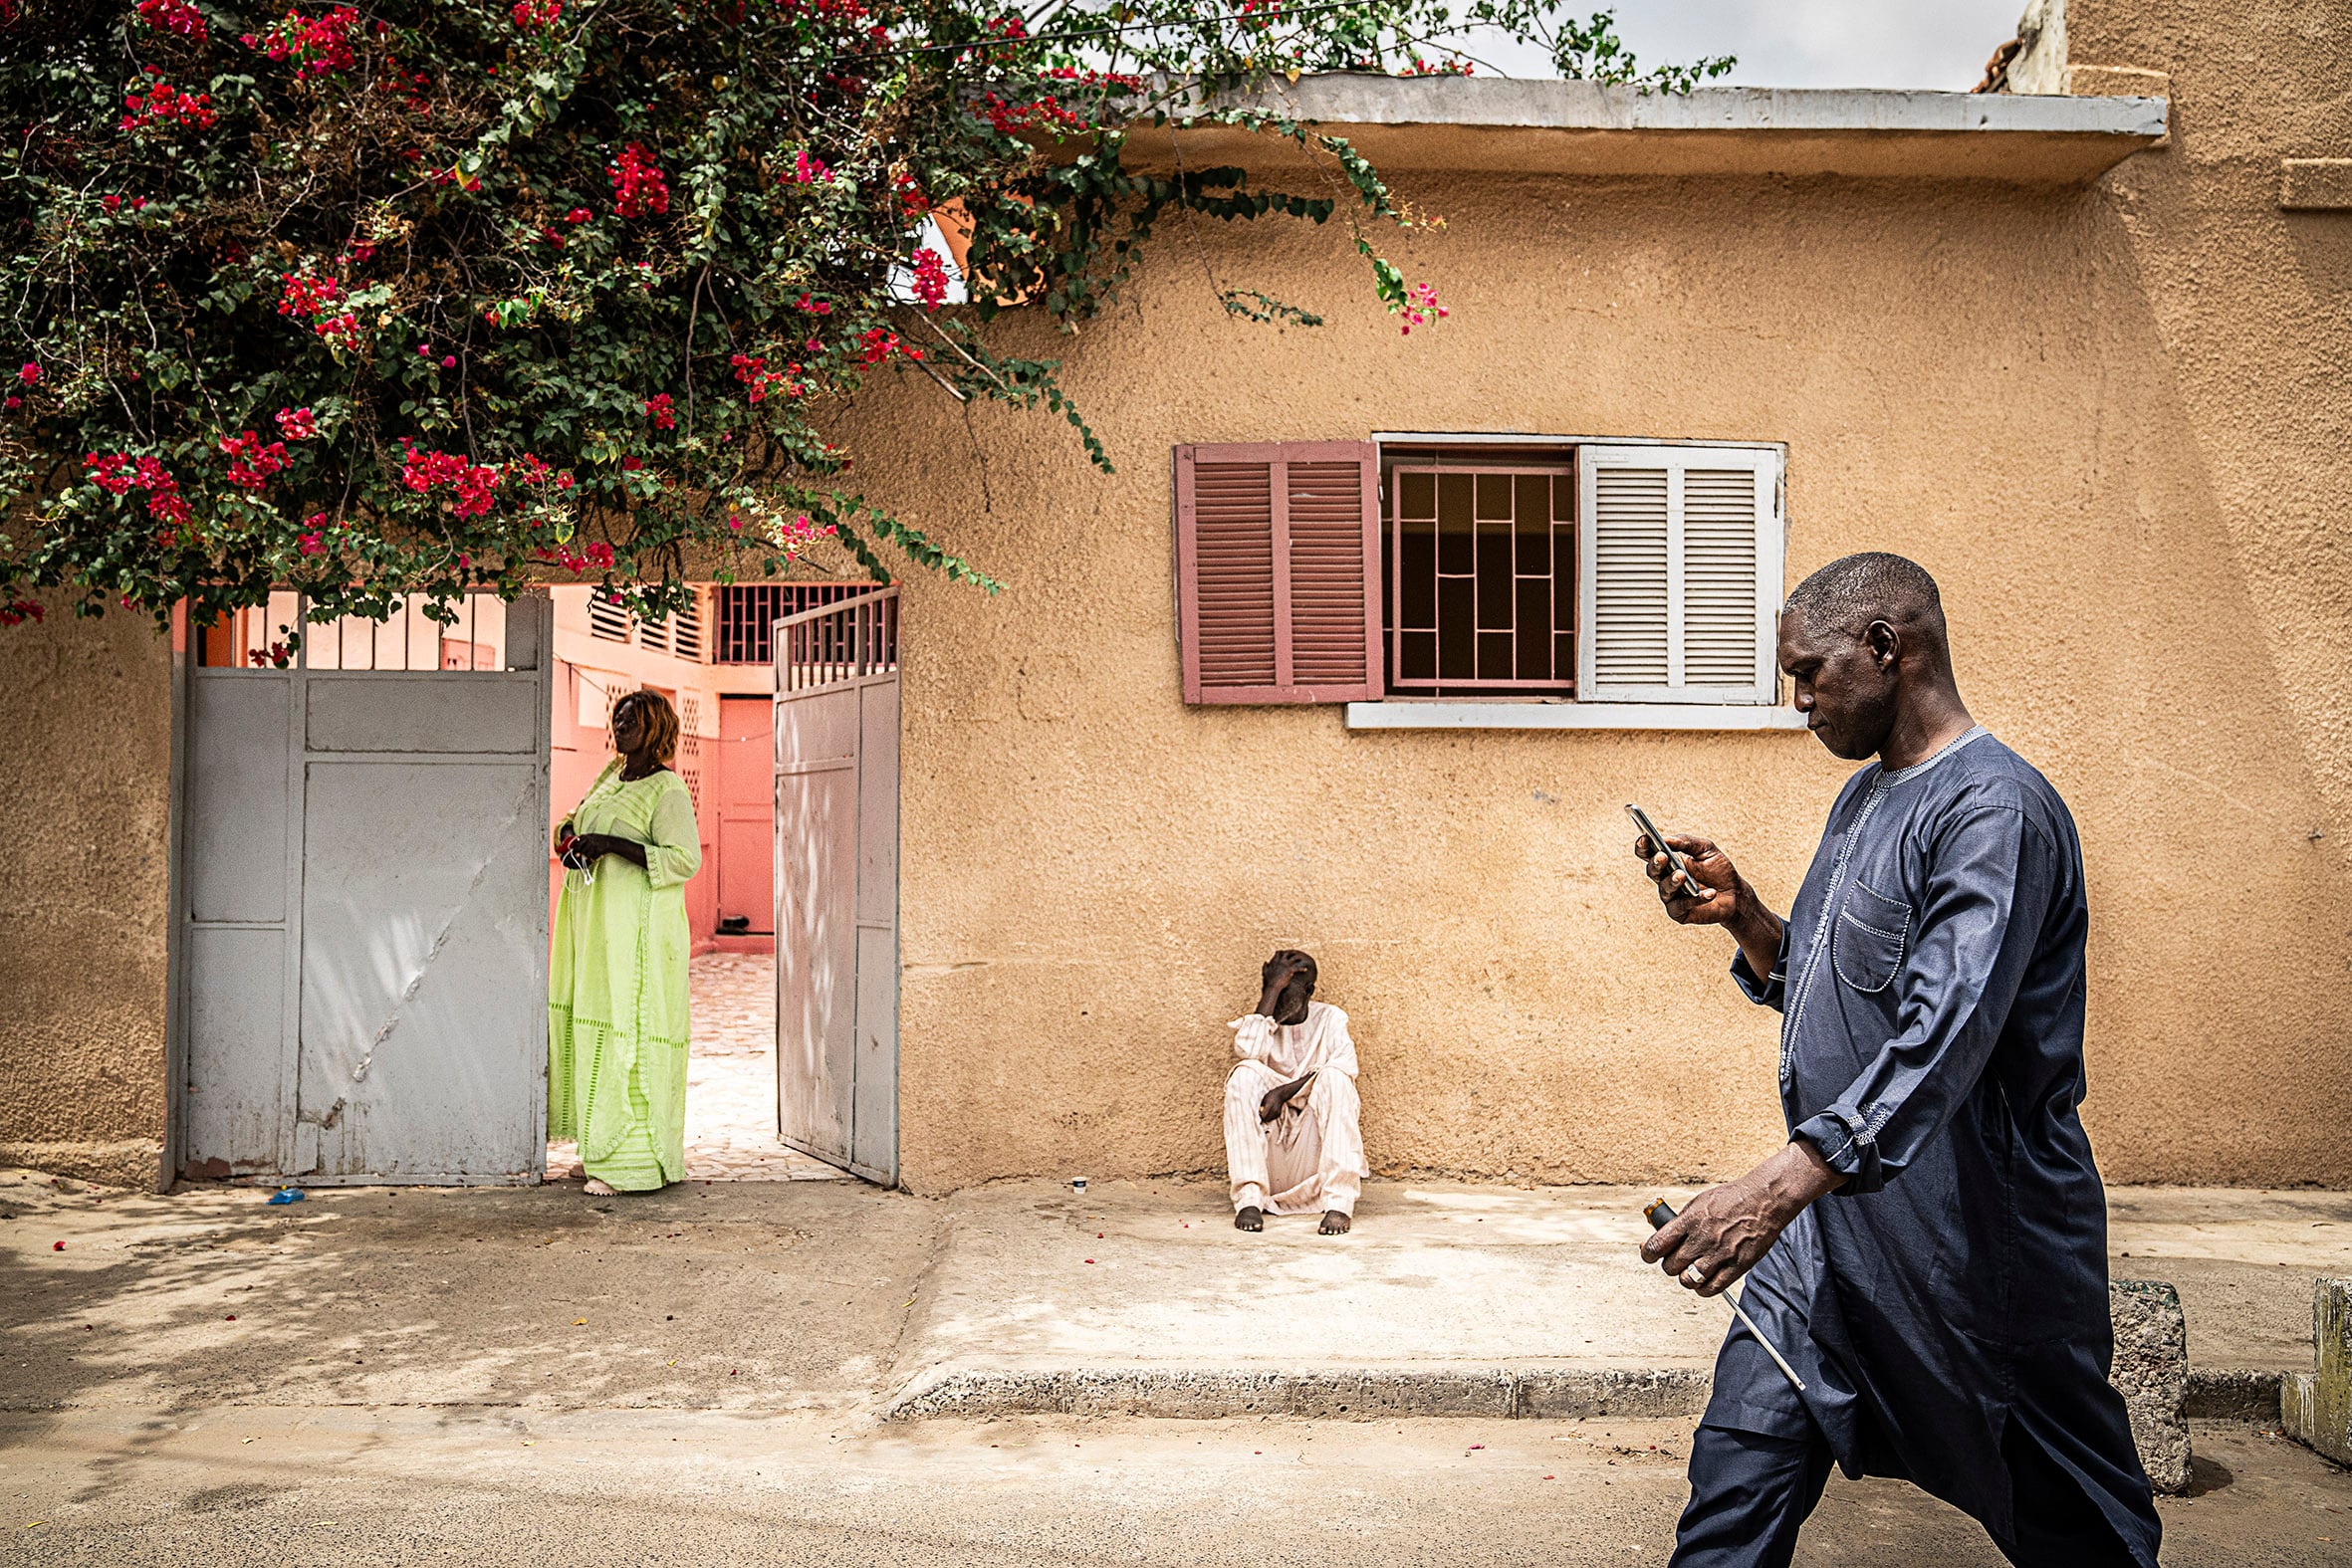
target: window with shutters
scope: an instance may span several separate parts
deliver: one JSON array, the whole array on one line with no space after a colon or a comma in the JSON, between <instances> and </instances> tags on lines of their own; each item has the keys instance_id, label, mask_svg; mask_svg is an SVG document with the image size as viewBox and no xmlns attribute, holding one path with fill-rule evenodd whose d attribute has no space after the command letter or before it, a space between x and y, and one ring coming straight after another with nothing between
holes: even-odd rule
<instances>
[{"instance_id":1,"label":"window with shutters","mask_svg":"<svg viewBox=\"0 0 2352 1568\"><path fill-rule=\"evenodd\" d=\"M1196 703L1565 702L1592 709L1601 725L1718 721L1640 717L1658 703L1719 709L1774 705L1779 695L1772 634L1782 584L1777 447L1611 443L1529 437L1495 442L1426 435L1371 443L1272 443L1175 449L1177 605L1185 700ZM1623 704L1621 722L1597 717L1598 705ZM1734 727L1785 727L1764 717Z\"/></svg>"},{"instance_id":2,"label":"window with shutters","mask_svg":"<svg viewBox=\"0 0 2352 1568\"><path fill-rule=\"evenodd\" d=\"M1780 592L1781 557L1776 498L1779 457L1772 450L1709 447L1584 445L1577 450L1581 523L1578 665L1585 675L1578 694L1583 701L1772 704L1778 697L1773 633Z\"/></svg>"},{"instance_id":3,"label":"window with shutters","mask_svg":"<svg viewBox=\"0 0 2352 1568\"><path fill-rule=\"evenodd\" d=\"M1179 635L1185 700L1196 703L1326 703L1368 700L1380 695L1383 679L1377 574L1379 531L1377 451L1370 443L1324 442L1178 447L1174 473Z\"/></svg>"},{"instance_id":4,"label":"window with shutters","mask_svg":"<svg viewBox=\"0 0 2352 1568\"><path fill-rule=\"evenodd\" d=\"M596 638L618 642L698 663L705 662L701 590L691 590L686 604L679 610L657 620L646 620L600 594L591 596L588 605L589 633Z\"/></svg>"},{"instance_id":5,"label":"window with shutters","mask_svg":"<svg viewBox=\"0 0 2352 1568\"><path fill-rule=\"evenodd\" d=\"M1383 451L1384 603L1389 692L1412 696L1573 697L1575 690L1575 487L1572 454Z\"/></svg>"}]
</instances>

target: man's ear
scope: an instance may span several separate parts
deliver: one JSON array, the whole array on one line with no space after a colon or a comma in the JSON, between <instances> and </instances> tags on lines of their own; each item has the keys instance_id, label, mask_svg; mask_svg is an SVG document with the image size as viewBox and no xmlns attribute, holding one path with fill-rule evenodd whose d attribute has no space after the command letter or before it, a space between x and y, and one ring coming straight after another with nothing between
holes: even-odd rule
<instances>
[{"instance_id":1,"label":"man's ear","mask_svg":"<svg viewBox=\"0 0 2352 1568\"><path fill-rule=\"evenodd\" d=\"M1871 651L1874 660L1882 669L1891 667L1900 657L1902 650L1901 634L1886 620L1873 620L1865 630L1864 639Z\"/></svg>"}]
</instances>

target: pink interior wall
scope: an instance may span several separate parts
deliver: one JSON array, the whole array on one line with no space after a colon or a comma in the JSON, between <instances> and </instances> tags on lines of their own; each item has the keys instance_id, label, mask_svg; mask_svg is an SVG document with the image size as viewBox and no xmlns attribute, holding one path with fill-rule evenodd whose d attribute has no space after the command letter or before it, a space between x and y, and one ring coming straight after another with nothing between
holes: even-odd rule
<instances>
[{"instance_id":1,"label":"pink interior wall","mask_svg":"<svg viewBox=\"0 0 2352 1568\"><path fill-rule=\"evenodd\" d=\"M551 831L577 805L612 755L605 730L581 725L577 671L568 661L557 660L551 722ZM716 826L718 792L705 773L697 800L698 833L703 855L703 868L685 887L685 904L696 953L714 948L717 922ZM550 853L551 928L564 873Z\"/></svg>"}]
</instances>

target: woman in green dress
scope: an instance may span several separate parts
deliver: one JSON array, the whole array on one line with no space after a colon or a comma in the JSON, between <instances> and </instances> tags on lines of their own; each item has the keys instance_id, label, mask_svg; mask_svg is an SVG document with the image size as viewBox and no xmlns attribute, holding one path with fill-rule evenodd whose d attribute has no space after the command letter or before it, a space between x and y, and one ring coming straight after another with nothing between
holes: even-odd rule
<instances>
[{"instance_id":1,"label":"woman in green dress","mask_svg":"<svg viewBox=\"0 0 2352 1568\"><path fill-rule=\"evenodd\" d=\"M695 807L687 786L671 769L681 727L673 707L657 692L642 689L624 696L611 712L615 757L555 834L566 873L558 907L550 976L550 1137L577 1139L589 1194L652 1191L685 1177L683 1139L689 1035L688 967L691 945L682 886L701 866Z\"/></svg>"}]
</instances>

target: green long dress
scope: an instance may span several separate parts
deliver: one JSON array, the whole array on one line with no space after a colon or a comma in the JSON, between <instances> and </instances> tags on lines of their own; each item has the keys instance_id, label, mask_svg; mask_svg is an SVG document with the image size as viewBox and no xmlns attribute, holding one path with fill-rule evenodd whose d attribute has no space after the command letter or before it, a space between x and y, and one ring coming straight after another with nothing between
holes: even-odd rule
<instances>
[{"instance_id":1,"label":"green long dress","mask_svg":"<svg viewBox=\"0 0 2352 1568\"><path fill-rule=\"evenodd\" d=\"M700 869L701 853L693 802L685 783L667 769L624 783L617 758L601 774L569 819L576 832L619 835L646 845L644 869L616 854L597 859L592 875L567 870L557 912L549 989L549 1128L553 1139L576 1138L586 1173L623 1191L649 1191L684 1178L684 1117L689 1038L688 961L692 950L682 885Z\"/></svg>"}]
</instances>

